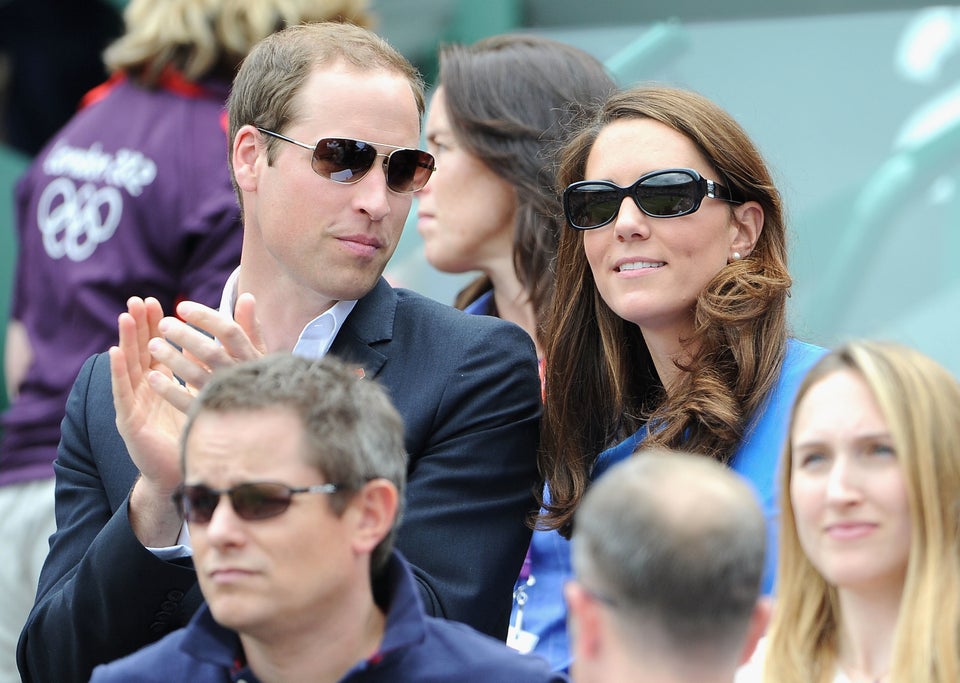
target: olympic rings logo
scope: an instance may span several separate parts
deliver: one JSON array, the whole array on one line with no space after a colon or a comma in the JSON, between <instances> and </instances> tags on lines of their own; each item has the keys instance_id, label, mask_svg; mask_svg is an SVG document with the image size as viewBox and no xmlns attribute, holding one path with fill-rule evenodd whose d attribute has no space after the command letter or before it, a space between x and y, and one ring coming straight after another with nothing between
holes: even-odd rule
<instances>
[{"instance_id":1,"label":"olympic rings logo","mask_svg":"<svg viewBox=\"0 0 960 683\"><path fill-rule=\"evenodd\" d=\"M70 179L62 177L53 180L44 190L39 199L37 211L37 219L46 252L53 259L60 259L65 256L75 262L84 261L92 255L99 244L104 242L115 234L122 213L123 201L119 189L111 186L99 187L91 183L86 183L77 188Z\"/></svg>"}]
</instances>

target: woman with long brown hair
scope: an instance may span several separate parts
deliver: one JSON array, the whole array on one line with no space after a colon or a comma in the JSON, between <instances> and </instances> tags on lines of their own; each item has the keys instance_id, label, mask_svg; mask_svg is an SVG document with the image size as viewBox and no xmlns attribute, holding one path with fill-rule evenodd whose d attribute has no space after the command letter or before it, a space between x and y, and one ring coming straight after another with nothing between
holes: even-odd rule
<instances>
[{"instance_id":1,"label":"woman with long brown hair","mask_svg":"<svg viewBox=\"0 0 960 683\"><path fill-rule=\"evenodd\" d=\"M733 468L751 481L763 504L771 531L775 514L774 472L795 387L822 350L788 337L785 303L791 282L786 263L786 228L780 196L759 153L741 126L719 106L694 92L661 86L633 88L610 97L594 119L577 132L561 153L559 178L568 228L561 235L556 264L556 289L546 328L546 389L541 466L548 488L531 559L532 578L521 625L536 618L537 627L562 632L564 609L555 593L569 573L569 552L559 534L568 535L572 516L587 487L612 464L648 446L675 448L711 457ZM764 589L771 590L772 564L767 567Z\"/></svg>"}]
</instances>

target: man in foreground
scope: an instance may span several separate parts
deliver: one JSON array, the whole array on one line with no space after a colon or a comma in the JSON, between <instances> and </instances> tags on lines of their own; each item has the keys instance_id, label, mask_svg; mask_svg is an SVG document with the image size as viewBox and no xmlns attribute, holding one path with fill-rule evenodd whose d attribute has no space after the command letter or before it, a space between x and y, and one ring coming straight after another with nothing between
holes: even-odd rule
<instances>
[{"instance_id":1,"label":"man in foreground","mask_svg":"<svg viewBox=\"0 0 960 683\"><path fill-rule=\"evenodd\" d=\"M182 451L183 483L174 496L189 526L200 587L206 600L189 625L144 650L95 670L92 681L264 681L461 681L536 682L561 681L542 660L517 654L506 646L463 625L425 616L408 563L392 547L395 524L402 506L406 471L402 421L377 383L357 378L351 367L331 358L313 361L286 354L274 354L217 372L193 404L184 433Z\"/></svg>"}]
</instances>

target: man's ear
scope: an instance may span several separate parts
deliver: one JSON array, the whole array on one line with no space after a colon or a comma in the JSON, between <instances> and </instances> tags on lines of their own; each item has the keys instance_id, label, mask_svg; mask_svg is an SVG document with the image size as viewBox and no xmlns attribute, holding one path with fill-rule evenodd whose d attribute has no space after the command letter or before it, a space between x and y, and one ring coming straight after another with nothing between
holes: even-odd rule
<instances>
[{"instance_id":1,"label":"man's ear","mask_svg":"<svg viewBox=\"0 0 960 683\"><path fill-rule=\"evenodd\" d=\"M261 154L266 154L266 150L259 133L253 125L244 125L238 131L233 141L231 156L234 175L238 186L242 191L251 192L256 191L258 169L257 162Z\"/></svg>"},{"instance_id":2,"label":"man's ear","mask_svg":"<svg viewBox=\"0 0 960 683\"><path fill-rule=\"evenodd\" d=\"M366 483L349 503L354 509L355 520L353 528L355 550L359 553L369 554L391 531L396 521L399 503L399 494L393 483L383 478L376 478Z\"/></svg>"},{"instance_id":3,"label":"man's ear","mask_svg":"<svg viewBox=\"0 0 960 683\"><path fill-rule=\"evenodd\" d=\"M744 258L753 252L762 231L764 223L764 212L762 206L757 201L749 201L742 204L733 206L733 213L736 231L730 247L730 252L739 254Z\"/></svg>"},{"instance_id":4,"label":"man's ear","mask_svg":"<svg viewBox=\"0 0 960 683\"><path fill-rule=\"evenodd\" d=\"M574 660L587 661L596 658L601 649L602 621L600 607L595 599L579 584L574 579L564 585L563 592L567 603L568 611L567 617L571 651Z\"/></svg>"},{"instance_id":5,"label":"man's ear","mask_svg":"<svg viewBox=\"0 0 960 683\"><path fill-rule=\"evenodd\" d=\"M772 599L766 596L761 596L758 600L754 608L747 631L746 638L740 657L738 665L741 666L750 660L754 653L757 643L765 633L771 617L773 607L773 603Z\"/></svg>"}]
</instances>

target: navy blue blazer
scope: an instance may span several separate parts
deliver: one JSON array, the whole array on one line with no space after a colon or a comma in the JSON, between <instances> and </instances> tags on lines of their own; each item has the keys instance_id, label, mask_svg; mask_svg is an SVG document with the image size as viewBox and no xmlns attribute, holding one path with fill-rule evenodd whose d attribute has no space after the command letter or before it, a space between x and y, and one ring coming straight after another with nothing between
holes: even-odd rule
<instances>
[{"instance_id":1,"label":"navy blue blazer","mask_svg":"<svg viewBox=\"0 0 960 683\"><path fill-rule=\"evenodd\" d=\"M524 518L536 508L534 492L540 481L536 464L540 409L540 387L535 349L528 335L517 326L491 317L468 315L410 291L391 288L383 279L357 304L334 341L331 353L363 368L366 377L385 385L405 423L405 445L410 456L406 505L396 544L411 563L428 614L463 622L501 639L505 637L514 583L531 537ZM124 656L186 624L202 602L191 560L163 561L142 546L132 532L127 515L127 497L138 475L116 428L107 354L98 354L84 363L69 397L55 466L57 530L40 577L37 599L18 644L18 664L24 681L87 681L95 665Z\"/></svg>"}]
</instances>

